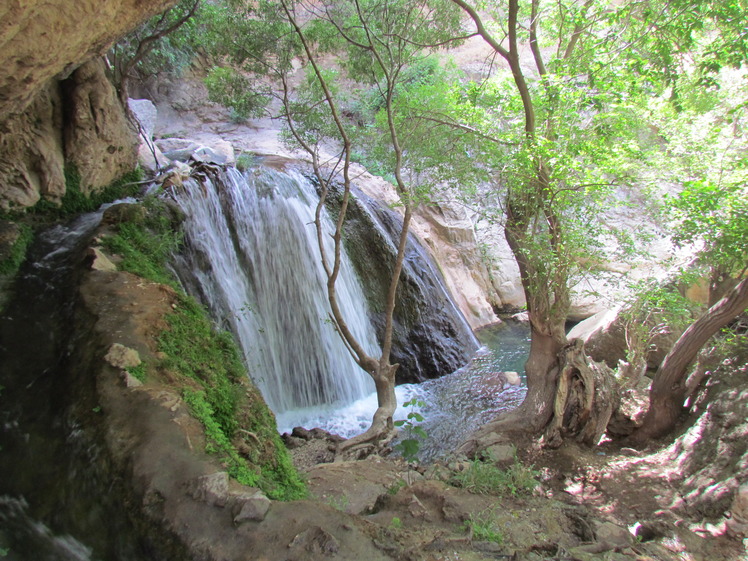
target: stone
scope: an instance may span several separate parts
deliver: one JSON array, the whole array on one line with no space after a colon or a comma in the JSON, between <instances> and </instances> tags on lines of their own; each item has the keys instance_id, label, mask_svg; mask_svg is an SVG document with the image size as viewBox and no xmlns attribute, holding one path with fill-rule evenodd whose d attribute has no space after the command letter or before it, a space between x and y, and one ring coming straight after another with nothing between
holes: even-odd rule
<instances>
[{"instance_id":1,"label":"stone","mask_svg":"<svg viewBox=\"0 0 748 561\"><path fill-rule=\"evenodd\" d=\"M634 537L628 529L609 522L600 522L595 529L596 539L598 543L605 546L606 550L617 549L621 549L629 546L634 542Z\"/></svg>"},{"instance_id":2,"label":"stone","mask_svg":"<svg viewBox=\"0 0 748 561\"><path fill-rule=\"evenodd\" d=\"M243 494L234 498L235 504L234 508L235 514L233 519L235 524L240 524L247 521L263 521L271 505L271 501L257 488L254 491L245 495Z\"/></svg>"},{"instance_id":3,"label":"stone","mask_svg":"<svg viewBox=\"0 0 748 561\"><path fill-rule=\"evenodd\" d=\"M227 157L223 154L217 152L211 148L203 146L194 151L191 155L191 159L201 163L206 163L220 165L225 165L227 162Z\"/></svg>"},{"instance_id":4,"label":"stone","mask_svg":"<svg viewBox=\"0 0 748 561\"><path fill-rule=\"evenodd\" d=\"M408 511L413 518L424 519L424 520L429 518L427 509L417 496L413 495L408 505Z\"/></svg>"},{"instance_id":5,"label":"stone","mask_svg":"<svg viewBox=\"0 0 748 561\"><path fill-rule=\"evenodd\" d=\"M140 166L151 171L157 172L168 164L168 160L153 140L153 135L157 119L157 110L154 104L150 100L144 99L128 99L128 106L133 116L139 125L138 136L139 140L138 153L138 162Z\"/></svg>"},{"instance_id":6,"label":"stone","mask_svg":"<svg viewBox=\"0 0 748 561\"><path fill-rule=\"evenodd\" d=\"M335 537L325 530L318 526L314 526L296 535L289 545L289 549L302 548L311 554L334 556L339 550L339 544Z\"/></svg>"},{"instance_id":7,"label":"stone","mask_svg":"<svg viewBox=\"0 0 748 561\"><path fill-rule=\"evenodd\" d=\"M59 88L51 85L38 92L33 101L23 113L9 118L0 123L0 208L7 210L13 208L23 208L32 206L42 198L52 202L59 202L65 192L62 102Z\"/></svg>"},{"instance_id":8,"label":"stone","mask_svg":"<svg viewBox=\"0 0 748 561\"><path fill-rule=\"evenodd\" d=\"M0 75L0 116L10 116L22 112L32 101L37 92L57 76L67 76L81 63L105 53L112 44L134 28L141 22L173 5L174 0L156 0L149 2L138 0L79 0L72 2L65 0L25 0L19 1L0 2L0 68L10 69Z\"/></svg>"},{"instance_id":9,"label":"stone","mask_svg":"<svg viewBox=\"0 0 748 561\"><path fill-rule=\"evenodd\" d=\"M100 248L92 247L87 250L87 256L91 259L90 268L91 270L111 272L117 271L117 266L102 252Z\"/></svg>"},{"instance_id":10,"label":"stone","mask_svg":"<svg viewBox=\"0 0 748 561\"><path fill-rule=\"evenodd\" d=\"M517 372L513 371L505 371L503 373L507 384L514 386L518 386L521 384L521 380L520 376Z\"/></svg>"},{"instance_id":11,"label":"stone","mask_svg":"<svg viewBox=\"0 0 748 561\"><path fill-rule=\"evenodd\" d=\"M114 367L116 368L125 369L140 365L141 361L139 354L136 350L126 347L118 343L114 343L109 349L104 358L104 360Z\"/></svg>"},{"instance_id":12,"label":"stone","mask_svg":"<svg viewBox=\"0 0 748 561\"><path fill-rule=\"evenodd\" d=\"M144 384L129 372L124 370L124 378L125 388L131 389L140 387Z\"/></svg>"},{"instance_id":13,"label":"stone","mask_svg":"<svg viewBox=\"0 0 748 561\"><path fill-rule=\"evenodd\" d=\"M516 459L516 449L514 445L510 444L496 444L489 447L485 450L485 454L498 466L502 467L514 464Z\"/></svg>"},{"instance_id":14,"label":"stone","mask_svg":"<svg viewBox=\"0 0 748 561\"><path fill-rule=\"evenodd\" d=\"M193 499L212 505L221 507L225 506L229 498L229 477L227 472L215 472L215 473L204 475L199 477L190 484L190 493Z\"/></svg>"}]
</instances>

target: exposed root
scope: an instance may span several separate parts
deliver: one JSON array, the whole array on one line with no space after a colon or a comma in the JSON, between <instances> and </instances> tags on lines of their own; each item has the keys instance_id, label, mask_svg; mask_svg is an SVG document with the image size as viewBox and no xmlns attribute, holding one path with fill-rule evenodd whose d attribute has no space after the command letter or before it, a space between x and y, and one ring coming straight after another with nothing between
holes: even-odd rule
<instances>
[{"instance_id":1,"label":"exposed root","mask_svg":"<svg viewBox=\"0 0 748 561\"><path fill-rule=\"evenodd\" d=\"M581 340L574 340L562 350L561 366L554 405L554 415L549 425L544 438L546 445L550 447L559 447L565 437L574 437L579 441L589 446L595 446L604 434L609 421L619 402L618 386L609 367L603 364L589 361L585 353L584 345Z\"/></svg>"}]
</instances>

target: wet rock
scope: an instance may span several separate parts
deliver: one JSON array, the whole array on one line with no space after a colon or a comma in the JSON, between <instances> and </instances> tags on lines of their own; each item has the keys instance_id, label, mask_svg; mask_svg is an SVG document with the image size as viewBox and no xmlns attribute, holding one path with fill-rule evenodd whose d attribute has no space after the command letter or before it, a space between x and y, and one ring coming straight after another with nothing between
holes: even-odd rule
<instances>
[{"instance_id":1,"label":"wet rock","mask_svg":"<svg viewBox=\"0 0 748 561\"><path fill-rule=\"evenodd\" d=\"M235 514L233 519L235 524L240 524L247 521L263 521L270 507L271 502L259 489L255 489L253 492L240 495L234 498L234 509Z\"/></svg>"},{"instance_id":2,"label":"wet rock","mask_svg":"<svg viewBox=\"0 0 748 561\"><path fill-rule=\"evenodd\" d=\"M116 368L125 369L137 366L141 364L141 360L139 354L136 350L126 347L118 343L114 343L109 349L104 358L104 360L114 367Z\"/></svg>"},{"instance_id":3,"label":"wet rock","mask_svg":"<svg viewBox=\"0 0 748 561\"><path fill-rule=\"evenodd\" d=\"M102 217L102 224L108 225L111 224L118 224L128 222L134 222L138 223L143 221L147 213L146 209L141 204L123 203L118 203L107 208Z\"/></svg>"},{"instance_id":4,"label":"wet rock","mask_svg":"<svg viewBox=\"0 0 748 561\"><path fill-rule=\"evenodd\" d=\"M229 486L229 477L227 472L216 472L216 473L205 475L198 478L191 483L189 491L190 495L196 500L204 502L212 505L221 507L225 506L228 500Z\"/></svg>"}]
</instances>

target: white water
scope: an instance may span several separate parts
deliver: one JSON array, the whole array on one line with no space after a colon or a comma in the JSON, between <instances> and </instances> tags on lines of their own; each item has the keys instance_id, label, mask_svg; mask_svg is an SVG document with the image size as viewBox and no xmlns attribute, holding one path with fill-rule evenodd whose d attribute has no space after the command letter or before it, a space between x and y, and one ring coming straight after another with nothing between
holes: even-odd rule
<instances>
[{"instance_id":1,"label":"white water","mask_svg":"<svg viewBox=\"0 0 748 561\"><path fill-rule=\"evenodd\" d=\"M318 198L312 185L299 174L288 174L262 168L243 173L229 168L219 182L190 180L175 198L187 216L185 226L189 252L187 265L192 271L197 289L213 312L237 337L250 373L273 412L282 418L284 414L316 407L329 411L356 402L375 391L371 378L358 367L329 320L325 273L322 267L314 224L314 213ZM362 291L351 265L345 256L336 288L339 305L352 332L373 356L379 353ZM331 235L333 227L327 218L326 227Z\"/></svg>"}]
</instances>

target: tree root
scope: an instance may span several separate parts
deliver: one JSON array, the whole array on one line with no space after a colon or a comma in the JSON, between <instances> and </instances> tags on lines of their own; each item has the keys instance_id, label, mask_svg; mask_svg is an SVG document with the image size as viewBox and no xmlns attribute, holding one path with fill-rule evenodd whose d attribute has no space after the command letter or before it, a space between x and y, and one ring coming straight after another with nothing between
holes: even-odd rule
<instances>
[{"instance_id":1,"label":"tree root","mask_svg":"<svg viewBox=\"0 0 748 561\"><path fill-rule=\"evenodd\" d=\"M611 418L619 403L619 388L611 370L604 364L588 360L582 340L574 340L562 350L560 360L561 366L554 403L554 415L547 428L544 438L545 445L554 448L560 446L565 437L573 437L580 442L589 446L595 446L601 439Z\"/></svg>"}]
</instances>

